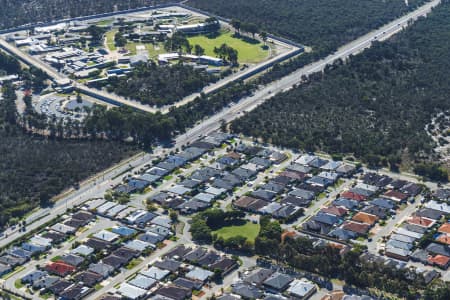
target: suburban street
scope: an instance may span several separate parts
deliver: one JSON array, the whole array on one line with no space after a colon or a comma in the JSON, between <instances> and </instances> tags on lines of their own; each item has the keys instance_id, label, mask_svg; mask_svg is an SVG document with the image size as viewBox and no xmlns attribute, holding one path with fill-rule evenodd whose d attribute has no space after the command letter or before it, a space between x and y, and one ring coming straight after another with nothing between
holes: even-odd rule
<instances>
[{"instance_id":1,"label":"suburban street","mask_svg":"<svg viewBox=\"0 0 450 300\"><path fill-rule=\"evenodd\" d=\"M344 59L361 51L371 45L375 38L379 39L386 38L398 32L412 20L425 15L435 6L439 4L441 0L435 0L422 6L417 10L365 35L358 39L342 47L335 53L322 60L306 66L291 74L258 90L253 95L242 100L234 106L224 108L222 111L200 123L175 139L175 143L172 149L156 148L153 154L139 155L112 168L99 174L85 184L81 184L79 189L60 197L53 207L40 209L28 217L27 221L35 221L29 225L23 233L16 230L12 231L8 230L5 232L8 236L0 239L0 248L21 236L49 221L57 215L64 213L67 209L94 197L103 197L105 191L112 185L119 183L127 170L132 167L136 170L149 163L154 157L170 151L192 142L202 136L220 128L222 120L229 122L239 117L244 112L252 110L275 94L289 89L295 84L301 83L301 77L324 69L327 64L331 64L338 59ZM0 47L12 47L4 41L0 38Z\"/></svg>"}]
</instances>

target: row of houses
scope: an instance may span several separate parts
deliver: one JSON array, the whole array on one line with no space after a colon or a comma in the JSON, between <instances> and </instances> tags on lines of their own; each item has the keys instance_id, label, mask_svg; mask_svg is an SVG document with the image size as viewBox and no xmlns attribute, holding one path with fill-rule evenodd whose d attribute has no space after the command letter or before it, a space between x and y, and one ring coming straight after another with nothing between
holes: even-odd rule
<instances>
[{"instance_id":1,"label":"row of houses","mask_svg":"<svg viewBox=\"0 0 450 300\"><path fill-rule=\"evenodd\" d=\"M0 257L0 275L6 274L12 271L16 267L24 264L32 258L44 253L54 246L58 245L72 236L82 227L85 226L95 218L91 213L81 212L73 214L64 220L53 225L43 230L19 245L15 245L5 251Z\"/></svg>"},{"instance_id":2,"label":"row of houses","mask_svg":"<svg viewBox=\"0 0 450 300\"><path fill-rule=\"evenodd\" d=\"M201 247L196 247L192 248L181 245L173 249L150 265L119 286L114 294L116 294L123 299L159 299L161 298L175 300L182 300L191 298L195 291L201 291L202 287L210 282L218 271L222 278L237 268L238 266L237 262L229 257Z\"/></svg>"},{"instance_id":3,"label":"row of houses","mask_svg":"<svg viewBox=\"0 0 450 300\"><path fill-rule=\"evenodd\" d=\"M439 202L432 200L426 203L403 222L398 228L394 230L385 244L385 255L395 258L407 261L410 259L428 265L436 266L442 269L447 269L450 263L450 224L445 221L450 213L450 206L446 203Z\"/></svg>"},{"instance_id":4,"label":"row of houses","mask_svg":"<svg viewBox=\"0 0 450 300\"><path fill-rule=\"evenodd\" d=\"M317 286L306 278L296 278L295 276L271 269L259 268L259 267L251 271L247 272L241 277L239 281L231 285L231 292L218 298L221 299L276 299L280 300L291 299L308 299L317 292Z\"/></svg>"},{"instance_id":5,"label":"row of houses","mask_svg":"<svg viewBox=\"0 0 450 300\"><path fill-rule=\"evenodd\" d=\"M41 269L31 272L22 278L22 283L28 284L42 293L51 293L61 299L81 299L90 292L93 291L93 287L109 277L117 273L134 259L147 255L166 239L170 233L170 229L166 228L162 230L156 226L149 227L144 230L139 230L117 223L119 224L107 230L98 231L69 252L54 258L50 261Z\"/></svg>"},{"instance_id":6,"label":"row of houses","mask_svg":"<svg viewBox=\"0 0 450 300\"><path fill-rule=\"evenodd\" d=\"M234 207L254 213L268 214L275 218L289 221L294 219L302 213L302 208L305 208L331 185L335 185L341 177L351 175L356 167L337 161L330 161L311 155L302 155L279 174L274 177L269 179L248 195L240 198L233 202Z\"/></svg>"},{"instance_id":7,"label":"row of houses","mask_svg":"<svg viewBox=\"0 0 450 300\"><path fill-rule=\"evenodd\" d=\"M231 139L231 136L227 134L218 133L214 133L194 143L193 143L188 147L178 153L169 156L143 172L143 174L126 180L126 182L115 187L115 191L129 194L134 193L141 192L150 185L154 185L163 180L164 177L172 173L177 169L181 168L189 163L198 159L205 154L220 146L225 142Z\"/></svg>"},{"instance_id":8,"label":"row of houses","mask_svg":"<svg viewBox=\"0 0 450 300\"><path fill-rule=\"evenodd\" d=\"M214 201L232 194L234 189L249 183L261 172L272 166L274 163L278 163L287 158L284 154L274 151L264 151L260 148L253 154L246 154L241 151L243 147L239 147L227 153L210 164L195 171L192 174L177 185L167 190L166 193L175 197L175 201L178 201L176 208L183 213L191 213L211 206ZM172 198L172 205L174 200Z\"/></svg>"},{"instance_id":9,"label":"row of houses","mask_svg":"<svg viewBox=\"0 0 450 300\"><path fill-rule=\"evenodd\" d=\"M360 237L368 237L369 230L376 225L379 221L384 220L396 214L396 210L400 204L405 202L409 198L413 198L421 191L421 187L413 183L396 181L387 176L373 173L366 173L349 189L341 193L331 204L323 208L312 218L307 222L302 225L305 230L312 231L342 240L351 240Z\"/></svg>"}]
</instances>

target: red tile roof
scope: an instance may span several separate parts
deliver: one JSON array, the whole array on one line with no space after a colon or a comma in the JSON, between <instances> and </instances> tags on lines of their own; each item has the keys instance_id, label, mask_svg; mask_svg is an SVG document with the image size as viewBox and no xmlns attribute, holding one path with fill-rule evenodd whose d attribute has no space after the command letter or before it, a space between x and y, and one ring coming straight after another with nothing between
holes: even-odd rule
<instances>
[{"instance_id":1,"label":"red tile roof","mask_svg":"<svg viewBox=\"0 0 450 300\"><path fill-rule=\"evenodd\" d=\"M352 220L367 224L372 225L373 225L377 222L379 218L377 216L363 212L359 212L353 216Z\"/></svg>"},{"instance_id":2,"label":"red tile roof","mask_svg":"<svg viewBox=\"0 0 450 300\"><path fill-rule=\"evenodd\" d=\"M64 277L65 276L75 271L76 268L63 262L59 261L55 262L51 262L47 264L45 268L48 272L57 274Z\"/></svg>"},{"instance_id":3,"label":"red tile roof","mask_svg":"<svg viewBox=\"0 0 450 300\"><path fill-rule=\"evenodd\" d=\"M424 227L428 227L426 228L433 226L435 222L434 220L423 217L415 216L411 217L407 220L408 223L418 225Z\"/></svg>"},{"instance_id":4,"label":"red tile roof","mask_svg":"<svg viewBox=\"0 0 450 300\"><path fill-rule=\"evenodd\" d=\"M342 207L331 206L321 209L322 212L332 214L338 216L343 216L347 214L347 209L346 209Z\"/></svg>"},{"instance_id":5,"label":"red tile roof","mask_svg":"<svg viewBox=\"0 0 450 300\"><path fill-rule=\"evenodd\" d=\"M443 243L449 245L450 245L450 237L449 235L444 233L444 234L439 235L436 239L436 241L440 241L438 242Z\"/></svg>"},{"instance_id":6,"label":"red tile roof","mask_svg":"<svg viewBox=\"0 0 450 300\"><path fill-rule=\"evenodd\" d=\"M344 192L340 195L343 198L351 199L353 200L362 201L366 200L367 197L363 195L358 194L354 192L348 191Z\"/></svg>"},{"instance_id":7,"label":"red tile roof","mask_svg":"<svg viewBox=\"0 0 450 300\"><path fill-rule=\"evenodd\" d=\"M281 173L280 176L283 176L297 180L303 180L306 176L306 174L301 172L295 171L285 171Z\"/></svg>"},{"instance_id":8,"label":"red tile roof","mask_svg":"<svg viewBox=\"0 0 450 300\"><path fill-rule=\"evenodd\" d=\"M431 256L428 258L428 262L435 265L443 267L447 267L450 261L450 257L449 257L442 255L436 255L435 257Z\"/></svg>"},{"instance_id":9,"label":"red tile roof","mask_svg":"<svg viewBox=\"0 0 450 300\"><path fill-rule=\"evenodd\" d=\"M356 222L351 221L347 221L343 224L342 228L347 230L355 232L361 234L366 234L370 227L370 225Z\"/></svg>"},{"instance_id":10,"label":"red tile roof","mask_svg":"<svg viewBox=\"0 0 450 300\"><path fill-rule=\"evenodd\" d=\"M229 157L234 159L238 159L237 160L241 158L241 155L235 152L230 152L228 153L224 156Z\"/></svg>"},{"instance_id":11,"label":"red tile roof","mask_svg":"<svg viewBox=\"0 0 450 300\"><path fill-rule=\"evenodd\" d=\"M386 197L395 200L402 201L408 198L409 197L405 194L398 191L393 190L389 190L383 195Z\"/></svg>"},{"instance_id":12,"label":"red tile roof","mask_svg":"<svg viewBox=\"0 0 450 300\"><path fill-rule=\"evenodd\" d=\"M439 227L438 232L445 233L446 233L450 234L450 223L445 223Z\"/></svg>"}]
</instances>

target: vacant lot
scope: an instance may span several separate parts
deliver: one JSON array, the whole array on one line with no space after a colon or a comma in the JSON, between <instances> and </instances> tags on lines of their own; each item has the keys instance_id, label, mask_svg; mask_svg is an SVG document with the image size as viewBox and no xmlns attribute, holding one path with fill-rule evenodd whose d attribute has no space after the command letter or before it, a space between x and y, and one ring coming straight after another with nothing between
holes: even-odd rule
<instances>
[{"instance_id":1,"label":"vacant lot","mask_svg":"<svg viewBox=\"0 0 450 300\"><path fill-rule=\"evenodd\" d=\"M240 235L241 236L246 237L248 241L254 242L260 230L260 226L259 224L255 224L251 222L246 223L242 225L230 226L223 227L213 232L214 233L226 240L226 239Z\"/></svg>"},{"instance_id":2,"label":"vacant lot","mask_svg":"<svg viewBox=\"0 0 450 300\"><path fill-rule=\"evenodd\" d=\"M247 41L242 38L237 38L233 37L234 32L228 31L224 31L219 35L212 37L201 35L190 37L188 39L191 45L199 45L205 49L205 54L211 56L215 57L214 50L215 47L219 48L222 44L226 44L231 47L238 51L238 59L239 63L257 63L262 61L267 58L269 54L269 50L263 49L263 44L258 41L251 39Z\"/></svg>"}]
</instances>

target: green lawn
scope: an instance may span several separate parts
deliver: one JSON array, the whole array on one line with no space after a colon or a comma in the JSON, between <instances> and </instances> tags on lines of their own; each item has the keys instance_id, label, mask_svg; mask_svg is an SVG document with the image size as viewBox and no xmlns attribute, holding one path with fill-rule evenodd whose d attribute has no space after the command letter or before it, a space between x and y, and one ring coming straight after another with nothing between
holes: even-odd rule
<instances>
[{"instance_id":1,"label":"green lawn","mask_svg":"<svg viewBox=\"0 0 450 300\"><path fill-rule=\"evenodd\" d=\"M114 21L111 19L107 19L100 21L95 24L98 26L105 26L109 25Z\"/></svg>"},{"instance_id":2,"label":"green lawn","mask_svg":"<svg viewBox=\"0 0 450 300\"><path fill-rule=\"evenodd\" d=\"M219 47L224 43L238 51L238 59L239 63L257 63L262 61L267 58L269 54L269 50L265 50L262 48L263 44L259 43L255 44L249 43L241 39L235 38L232 35L234 34L230 31L221 33L218 37L211 38L201 35L190 37L188 39L191 45L199 45L205 49L205 54L214 57L215 55L213 51L214 47Z\"/></svg>"},{"instance_id":3,"label":"green lawn","mask_svg":"<svg viewBox=\"0 0 450 300\"><path fill-rule=\"evenodd\" d=\"M132 269L141 263L143 260L139 258L136 258L132 260L124 267L129 270L131 270Z\"/></svg>"},{"instance_id":4,"label":"green lawn","mask_svg":"<svg viewBox=\"0 0 450 300\"><path fill-rule=\"evenodd\" d=\"M22 283L20 278L18 279L14 282L14 285L16 289L20 289L24 286L23 283Z\"/></svg>"},{"instance_id":5,"label":"green lawn","mask_svg":"<svg viewBox=\"0 0 450 300\"><path fill-rule=\"evenodd\" d=\"M106 43L109 50L112 51L116 50L115 42L114 41L114 37L117 32L117 30L112 30L106 33Z\"/></svg>"},{"instance_id":6,"label":"green lawn","mask_svg":"<svg viewBox=\"0 0 450 300\"><path fill-rule=\"evenodd\" d=\"M255 224L251 222L248 222L243 225L223 227L213 232L224 239L227 239L231 237L239 235L243 236L247 238L247 240L254 242L254 241L258 234L260 230L260 226L259 224Z\"/></svg>"}]
</instances>

